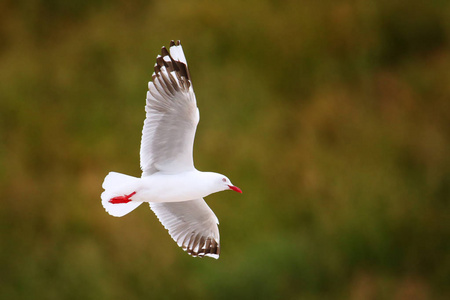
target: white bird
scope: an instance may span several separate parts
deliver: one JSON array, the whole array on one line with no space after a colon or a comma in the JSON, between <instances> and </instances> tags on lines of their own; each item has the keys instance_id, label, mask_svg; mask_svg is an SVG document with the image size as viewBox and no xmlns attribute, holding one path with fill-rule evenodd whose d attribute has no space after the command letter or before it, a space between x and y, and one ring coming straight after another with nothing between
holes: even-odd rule
<instances>
[{"instance_id":1,"label":"white bird","mask_svg":"<svg viewBox=\"0 0 450 300\"><path fill-rule=\"evenodd\" d=\"M150 207L178 245L189 254L195 257L209 256L218 259L220 252L220 242L217 217L202 198L225 189L242 193L241 189L233 185L227 177L218 173L198 171L193 164L193 145L196 128L199 121L199 113L186 59L180 41L170 41L170 53L162 46L161 55L157 56L152 79L149 83L146 101L146 116L142 134L140 156L142 174L141 178L134 177L114 172L110 172L105 178L102 186L105 191L101 195L102 205L109 214L116 217L124 216L144 202L149 202Z\"/></svg>"}]
</instances>

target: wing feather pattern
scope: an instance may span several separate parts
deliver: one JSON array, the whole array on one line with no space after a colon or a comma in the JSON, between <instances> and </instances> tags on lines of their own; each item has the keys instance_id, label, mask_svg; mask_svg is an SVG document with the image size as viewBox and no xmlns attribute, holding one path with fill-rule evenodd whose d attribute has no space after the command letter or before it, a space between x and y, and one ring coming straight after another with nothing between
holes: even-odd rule
<instances>
[{"instance_id":1,"label":"wing feather pattern","mask_svg":"<svg viewBox=\"0 0 450 300\"><path fill-rule=\"evenodd\" d=\"M141 162L142 176L147 176L159 171L176 173L194 169L193 158L193 146L196 128L199 120L199 114L187 64L180 42L176 43L172 41L170 49L172 56L164 46L157 58L152 79L148 86L146 105L146 119L144 123L140 154Z\"/></svg>"},{"instance_id":2,"label":"wing feather pattern","mask_svg":"<svg viewBox=\"0 0 450 300\"><path fill-rule=\"evenodd\" d=\"M170 46L170 53L164 46L161 51L161 55L157 56L152 79L148 86L146 105L146 119L144 123L140 154L141 160L142 177L151 175L156 172L177 173L194 169L193 158L193 146L196 128L199 121L199 113L187 63L180 41L171 41ZM180 202L156 203L149 202L150 206L160 221L180 247L194 257L201 257L208 256L218 259L220 252L220 246L218 224L218 219L203 199Z\"/></svg>"},{"instance_id":3,"label":"wing feather pattern","mask_svg":"<svg viewBox=\"0 0 450 300\"><path fill-rule=\"evenodd\" d=\"M173 239L181 248L194 257L199 257L208 256L218 259L220 252L220 239L218 227L218 220L214 213L209 207L203 199L197 199L183 202L157 203L150 203L150 207L154 212L164 227L168 230L170 235Z\"/></svg>"}]
</instances>

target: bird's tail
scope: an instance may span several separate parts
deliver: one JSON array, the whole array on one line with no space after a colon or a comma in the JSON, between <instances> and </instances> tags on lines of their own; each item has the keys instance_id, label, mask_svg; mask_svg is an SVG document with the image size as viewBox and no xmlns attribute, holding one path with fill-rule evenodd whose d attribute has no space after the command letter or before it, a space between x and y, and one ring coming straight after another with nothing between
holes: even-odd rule
<instances>
[{"instance_id":1,"label":"bird's tail","mask_svg":"<svg viewBox=\"0 0 450 300\"><path fill-rule=\"evenodd\" d=\"M130 196L130 202L124 203L111 203L110 200L114 198L121 198L128 199L122 196L127 195L132 195L135 191L134 189L139 182L140 178L138 178L114 172L110 172L105 178L102 186L105 191L101 195L102 204L106 211L111 215L117 217L123 216L127 214L139 206L143 202L133 201Z\"/></svg>"}]
</instances>

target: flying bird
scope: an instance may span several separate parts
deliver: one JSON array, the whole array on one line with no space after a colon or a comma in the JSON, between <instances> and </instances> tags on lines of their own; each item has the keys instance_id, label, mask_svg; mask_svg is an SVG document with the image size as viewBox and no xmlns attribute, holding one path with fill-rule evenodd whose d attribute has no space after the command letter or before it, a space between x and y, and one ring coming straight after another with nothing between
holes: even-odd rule
<instances>
[{"instance_id":1,"label":"flying bird","mask_svg":"<svg viewBox=\"0 0 450 300\"><path fill-rule=\"evenodd\" d=\"M169 51L162 46L161 55L157 56L151 81L149 82L145 108L146 116L143 127L140 152L141 178L131 176L111 171L105 178L102 186L104 191L101 195L102 205L109 214L116 217L124 216L146 201L173 239L181 248L194 257L208 256L218 259L220 252L220 241L217 218L203 198L213 193L226 190L231 190L242 193L241 189L233 185L227 177L219 173L198 171L193 164L193 146L196 129L199 119L199 113L187 62L180 41L171 41Z\"/></svg>"}]
</instances>

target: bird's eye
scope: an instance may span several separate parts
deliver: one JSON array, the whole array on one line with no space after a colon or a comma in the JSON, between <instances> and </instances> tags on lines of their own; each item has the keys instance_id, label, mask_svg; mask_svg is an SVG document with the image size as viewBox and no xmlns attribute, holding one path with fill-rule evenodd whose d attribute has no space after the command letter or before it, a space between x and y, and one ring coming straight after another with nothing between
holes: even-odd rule
<instances>
[{"instance_id":1,"label":"bird's eye","mask_svg":"<svg viewBox=\"0 0 450 300\"><path fill-rule=\"evenodd\" d=\"M222 178L222 181L225 182L227 181L226 178Z\"/></svg>"}]
</instances>

